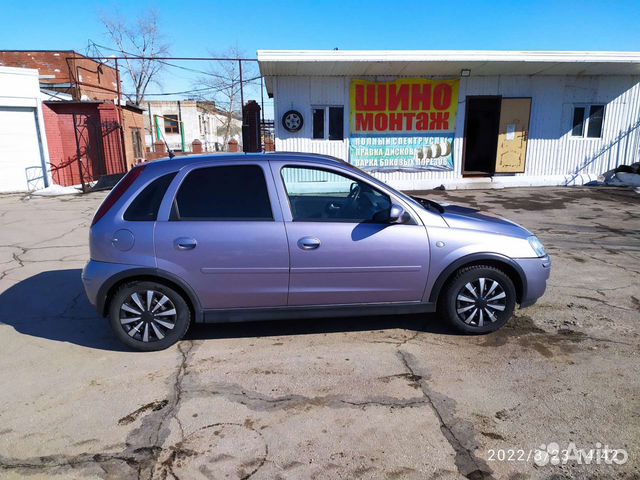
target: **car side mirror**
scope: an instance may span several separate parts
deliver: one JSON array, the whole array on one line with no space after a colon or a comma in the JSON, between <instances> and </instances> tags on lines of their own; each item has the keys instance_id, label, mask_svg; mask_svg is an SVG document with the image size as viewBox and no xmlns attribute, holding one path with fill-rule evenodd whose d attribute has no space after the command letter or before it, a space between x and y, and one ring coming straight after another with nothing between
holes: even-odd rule
<instances>
[{"instance_id":1,"label":"car side mirror","mask_svg":"<svg viewBox=\"0 0 640 480\"><path fill-rule=\"evenodd\" d=\"M394 224L401 224L406 222L408 216L403 207L396 204L393 204L390 209L389 214L389 223Z\"/></svg>"}]
</instances>

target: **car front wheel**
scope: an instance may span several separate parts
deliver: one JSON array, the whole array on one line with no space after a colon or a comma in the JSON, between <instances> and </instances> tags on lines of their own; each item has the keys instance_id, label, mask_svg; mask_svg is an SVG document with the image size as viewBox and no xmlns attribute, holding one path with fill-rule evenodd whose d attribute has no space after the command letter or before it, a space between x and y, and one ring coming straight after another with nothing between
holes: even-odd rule
<instances>
[{"instance_id":1,"label":"car front wheel","mask_svg":"<svg viewBox=\"0 0 640 480\"><path fill-rule=\"evenodd\" d=\"M513 282L503 271L491 266L478 265L460 269L448 284L441 299L441 310L451 325L456 329L464 333L487 333L495 331L504 326L511 317L515 308L516 300L516 292Z\"/></svg>"},{"instance_id":2,"label":"car front wheel","mask_svg":"<svg viewBox=\"0 0 640 480\"><path fill-rule=\"evenodd\" d=\"M131 348L142 351L152 351L165 349L180 340L186 332L189 326L191 318L190 309L184 298L176 291L162 284L150 281L137 281L123 285L115 294L110 304L109 317L112 328L120 340Z\"/></svg>"}]
</instances>

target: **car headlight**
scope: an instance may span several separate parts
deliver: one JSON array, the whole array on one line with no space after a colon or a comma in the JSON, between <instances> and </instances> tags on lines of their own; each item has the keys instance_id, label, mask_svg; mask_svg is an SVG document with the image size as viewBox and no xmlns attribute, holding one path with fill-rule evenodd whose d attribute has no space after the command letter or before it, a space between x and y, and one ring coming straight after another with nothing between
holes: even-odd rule
<instances>
[{"instance_id":1,"label":"car headlight","mask_svg":"<svg viewBox=\"0 0 640 480\"><path fill-rule=\"evenodd\" d=\"M544 247L540 241L536 236L531 236L527 238L527 239L530 245L538 257L542 257L546 255L546 252Z\"/></svg>"}]
</instances>

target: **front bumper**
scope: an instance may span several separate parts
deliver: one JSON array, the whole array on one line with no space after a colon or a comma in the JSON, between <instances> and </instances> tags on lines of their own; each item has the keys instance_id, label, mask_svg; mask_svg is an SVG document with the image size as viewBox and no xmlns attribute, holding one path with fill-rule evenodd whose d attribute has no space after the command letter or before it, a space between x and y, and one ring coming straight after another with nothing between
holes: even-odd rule
<instances>
[{"instance_id":1,"label":"front bumper","mask_svg":"<svg viewBox=\"0 0 640 480\"><path fill-rule=\"evenodd\" d=\"M514 259L521 268L524 274L524 289L520 304L520 308L525 308L534 304L545 292L547 281L550 276L551 266L551 260L548 255L543 257L535 258Z\"/></svg>"}]
</instances>

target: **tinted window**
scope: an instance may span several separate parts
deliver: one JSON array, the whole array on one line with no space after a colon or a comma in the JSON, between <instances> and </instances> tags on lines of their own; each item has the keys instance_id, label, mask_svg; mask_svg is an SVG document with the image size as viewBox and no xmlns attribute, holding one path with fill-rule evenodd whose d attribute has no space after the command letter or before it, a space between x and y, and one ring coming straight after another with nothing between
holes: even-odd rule
<instances>
[{"instance_id":1,"label":"tinted window","mask_svg":"<svg viewBox=\"0 0 640 480\"><path fill-rule=\"evenodd\" d=\"M585 111L585 107L575 107L574 109L572 129L572 136L583 136L584 121Z\"/></svg>"},{"instance_id":2,"label":"tinted window","mask_svg":"<svg viewBox=\"0 0 640 480\"><path fill-rule=\"evenodd\" d=\"M343 140L343 107L329 107L329 140Z\"/></svg>"},{"instance_id":3,"label":"tinted window","mask_svg":"<svg viewBox=\"0 0 640 480\"><path fill-rule=\"evenodd\" d=\"M324 139L324 118L325 108L313 108L313 139Z\"/></svg>"},{"instance_id":4,"label":"tinted window","mask_svg":"<svg viewBox=\"0 0 640 480\"><path fill-rule=\"evenodd\" d=\"M133 201L127 209L124 215L124 219L128 221L156 221L161 202L168 187L176 174L176 172L159 177L149 184Z\"/></svg>"},{"instance_id":5,"label":"tinted window","mask_svg":"<svg viewBox=\"0 0 640 480\"><path fill-rule=\"evenodd\" d=\"M367 222L386 223L391 205L390 198L368 184L343 175L319 169L307 168L285 167L282 171L282 177L285 184L294 221L337 222L351 222L356 223Z\"/></svg>"},{"instance_id":6,"label":"tinted window","mask_svg":"<svg viewBox=\"0 0 640 480\"><path fill-rule=\"evenodd\" d=\"M601 137L603 121L604 109L604 105L590 105L589 118L587 132L587 137L592 138L599 138Z\"/></svg>"},{"instance_id":7,"label":"tinted window","mask_svg":"<svg viewBox=\"0 0 640 480\"><path fill-rule=\"evenodd\" d=\"M201 168L193 171L187 175L180 188L176 197L174 217L180 220L272 220L273 216L263 170L259 166L251 165Z\"/></svg>"}]
</instances>

